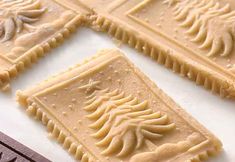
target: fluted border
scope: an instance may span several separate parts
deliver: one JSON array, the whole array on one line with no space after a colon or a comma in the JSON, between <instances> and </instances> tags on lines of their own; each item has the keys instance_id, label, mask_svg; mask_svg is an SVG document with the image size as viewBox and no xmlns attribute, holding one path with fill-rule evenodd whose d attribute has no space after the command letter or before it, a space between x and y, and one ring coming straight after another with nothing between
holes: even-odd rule
<instances>
[{"instance_id":1,"label":"fluted border","mask_svg":"<svg viewBox=\"0 0 235 162\"><path fill-rule=\"evenodd\" d=\"M83 146L70 137L66 136L66 133L61 130L53 119L46 114L48 113L43 112L42 108L32 99L28 96L24 96L24 92L18 90L16 94L17 100L25 109L28 115L35 118L37 120L41 121L43 125L47 126L47 131L51 133L54 138L72 155L74 156L76 160L80 160L82 162L92 162L94 161L92 157L87 153L83 150ZM112 51L113 50L105 50L99 52L93 56L85 60L81 63L71 67L71 68L55 75L43 81L36 85L39 86L45 84L50 81L50 80L66 73L70 71L75 68L79 67L95 59Z\"/></svg>"},{"instance_id":2,"label":"fluted border","mask_svg":"<svg viewBox=\"0 0 235 162\"><path fill-rule=\"evenodd\" d=\"M68 72L69 72L75 68L77 68L95 59L100 57L100 56L104 55L113 51L114 50L101 50L101 51L89 58L84 60L84 61L79 64L77 64L68 68L67 70L61 72L54 75L53 75L37 84L36 85L35 87L32 87L32 89L38 87L42 86L46 84L55 78L56 78L62 75L67 73ZM29 96L22 91L20 90L19 89L16 93L17 100L22 106L27 107L29 103L28 104L27 100Z\"/></svg>"},{"instance_id":3,"label":"fluted border","mask_svg":"<svg viewBox=\"0 0 235 162\"><path fill-rule=\"evenodd\" d=\"M33 117L37 120L41 121L47 128L47 131L51 133L54 139L56 139L63 147L65 149L72 155L74 156L76 160L80 160L82 162L92 162L93 158L85 151L84 150L83 146L77 142L71 137L67 136L65 132L61 129L60 128L46 113L41 110L39 105L35 102L31 101L27 101L30 103L27 108L26 106L26 111L28 115Z\"/></svg>"},{"instance_id":4,"label":"fluted border","mask_svg":"<svg viewBox=\"0 0 235 162\"><path fill-rule=\"evenodd\" d=\"M61 31L56 33L45 42L44 42L39 45L37 45L28 51L27 52L23 58L19 61L11 66L8 70L1 71L0 74L0 89L4 90L5 87L9 87L10 85L10 80L15 77L22 71L31 65L35 62L41 57L45 55L47 53L52 49L63 43L64 40L69 37L72 33L76 31L76 30L83 22L85 18L85 17L80 14L78 14L70 21L69 21Z\"/></svg>"},{"instance_id":5,"label":"fluted border","mask_svg":"<svg viewBox=\"0 0 235 162\"><path fill-rule=\"evenodd\" d=\"M74 140L70 137L66 136L66 133L61 130L58 126L47 114L43 112L35 102L31 101L28 100L29 105L26 109L26 111L28 115L33 117L37 120L41 121L47 128L47 131L51 133L54 139L55 138L63 147L63 148L67 150L70 154L74 156L76 160L80 160L80 162L93 162L94 159L84 151L83 146ZM210 157L215 156L220 152L221 148L217 148L216 147L209 149L202 152L188 160L187 162L202 162L209 159Z\"/></svg>"},{"instance_id":6,"label":"fluted border","mask_svg":"<svg viewBox=\"0 0 235 162\"><path fill-rule=\"evenodd\" d=\"M207 160L211 157L217 155L220 150L217 149L217 148L214 148L207 150L197 155L189 160L189 162L202 162Z\"/></svg>"},{"instance_id":7,"label":"fluted border","mask_svg":"<svg viewBox=\"0 0 235 162\"><path fill-rule=\"evenodd\" d=\"M90 22L89 26L96 31L100 31L107 32L109 35L134 48L155 60L160 64L162 64L166 67L170 69L174 72L193 81L198 85L202 85L205 88L212 91L214 93L218 94L222 97L231 98L235 99L235 83L231 79L229 80L215 73L211 72L199 65L187 63L186 61L180 58L173 54L174 53L165 47L148 42L142 37L137 36L132 28L124 27L119 23L116 22L104 16L100 15L94 15L90 17Z\"/></svg>"},{"instance_id":8,"label":"fluted border","mask_svg":"<svg viewBox=\"0 0 235 162\"><path fill-rule=\"evenodd\" d=\"M68 131L63 129L63 127L58 127L57 122L53 118L53 116L45 112L42 106L37 100L37 94L46 87L45 85L43 89L39 89L34 92L27 93L27 91L17 91L17 99L20 104L26 108L26 112L31 116L42 122L47 127L48 131L52 133L53 137L60 143L62 144L64 148L68 150L77 160L81 160L81 162L88 162L93 160L92 156L86 150L85 151L80 143L67 135L66 137L66 131L68 135ZM210 138L212 143L214 143L212 147L205 150L191 158L186 162L201 162L209 158L209 157L217 155L221 150L222 145L213 135L207 138ZM72 71L74 68L82 66L87 63L101 56L109 53L114 50L104 50L87 59L80 64L74 66L65 71L53 76L37 85L36 87L41 86L45 84L51 84L51 81L64 74L64 73ZM166 102L170 105L177 105L173 100L168 97L159 88L158 94L164 98L165 95L168 99ZM179 115L184 115L186 121L194 122L197 127L198 123L182 110L179 113ZM149 83L150 88L156 85L150 79L143 75L143 80ZM141 72L137 69L137 74L141 75ZM204 127L200 126L203 128L199 128L203 131ZM131 62L130 66L134 66Z\"/></svg>"}]
</instances>

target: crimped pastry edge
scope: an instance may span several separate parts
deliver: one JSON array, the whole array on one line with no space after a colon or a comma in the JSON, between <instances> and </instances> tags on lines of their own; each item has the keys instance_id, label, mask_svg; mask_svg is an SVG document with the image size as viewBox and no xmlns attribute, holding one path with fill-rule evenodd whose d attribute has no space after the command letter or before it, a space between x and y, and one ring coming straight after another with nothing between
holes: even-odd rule
<instances>
[{"instance_id":1,"label":"crimped pastry edge","mask_svg":"<svg viewBox=\"0 0 235 162\"><path fill-rule=\"evenodd\" d=\"M82 145L74 140L68 135L61 129L59 129L58 125L53 121L53 117L49 117L38 104L34 100L33 94L26 94L22 91L17 91L16 95L18 103L19 103L25 108L28 115L35 118L37 120L41 121L47 128L47 129L52 135L70 154L74 156L76 160L80 160L82 162L94 162L94 158L86 152L82 151L83 147ZM211 157L218 155L222 149L222 143L212 134L208 136L213 145L213 147L201 152L190 159L186 162L203 162ZM43 81L36 85L37 86L48 84L52 80L56 79L58 77L74 69L84 65L97 58L101 56L109 53L117 49L105 49L100 51L96 54L86 59L81 63L74 66L53 76L48 79ZM159 89L155 83L146 76L142 76L144 81L150 84L150 89L157 87L160 93L159 95L163 97L167 97L167 101L169 106L176 105L177 109L181 107L160 89ZM186 120L195 123L196 127L199 125L201 126L200 130L202 131L207 130L200 124L181 108L180 114L185 116ZM138 76L143 73L137 68ZM130 65L135 67L135 65L129 61Z\"/></svg>"},{"instance_id":2,"label":"crimped pastry edge","mask_svg":"<svg viewBox=\"0 0 235 162\"><path fill-rule=\"evenodd\" d=\"M47 114L41 110L39 105L34 102L31 102L26 109L27 114L42 122L42 124L46 126L49 133L51 133L52 137L58 141L63 147L65 149L72 155L74 156L76 160L80 160L82 162L94 162L93 158L86 152L84 150L83 146L79 143L77 142L63 131Z\"/></svg>"},{"instance_id":3,"label":"crimped pastry edge","mask_svg":"<svg viewBox=\"0 0 235 162\"><path fill-rule=\"evenodd\" d=\"M45 125L47 129L48 132L52 135L54 139L56 139L58 143L60 143L63 147L65 149L72 155L73 155L76 160L80 160L80 162L95 162L94 158L85 151L84 151L83 147L80 143L76 142L75 141L75 140L68 136L66 136L66 133L61 129L58 126L47 114L40 109L39 105L32 101L28 107L26 107L26 111L29 116L33 117L37 120L41 121L43 125ZM217 148L215 145L214 147L204 151L188 160L187 162L203 162L211 157L216 156L221 151L221 147Z\"/></svg>"},{"instance_id":4,"label":"crimped pastry edge","mask_svg":"<svg viewBox=\"0 0 235 162\"><path fill-rule=\"evenodd\" d=\"M75 32L78 27L82 25L85 18L82 14L77 14L71 21L67 23L63 29L56 33L46 41L44 42L39 45L34 46L34 47L27 51L27 55L23 57L20 61L12 65L11 66L10 68L6 70L0 71L0 89L4 90L4 87L9 87L10 85L10 81L11 79L16 77L19 73L23 71L28 67L32 65L35 62L41 57L48 53L51 49L55 48L61 44L62 44L64 40L70 36L73 32Z\"/></svg>"},{"instance_id":5,"label":"crimped pastry edge","mask_svg":"<svg viewBox=\"0 0 235 162\"><path fill-rule=\"evenodd\" d=\"M216 148L211 148L213 149L209 149L197 155L196 156L189 160L189 162L202 162L209 159L211 157L216 155L221 151Z\"/></svg>"},{"instance_id":6,"label":"crimped pastry edge","mask_svg":"<svg viewBox=\"0 0 235 162\"><path fill-rule=\"evenodd\" d=\"M96 31L102 31L107 33L114 38L119 40L123 43L127 44L131 47L136 49L137 51L141 52L150 57L174 72L179 74L184 77L186 77L190 80L194 81L198 85L200 85L209 90L213 93L218 94L223 98L230 98L235 99L235 84L233 80L229 79L223 78L217 73L210 71L200 66L200 65L188 63L184 60L175 56L166 48L160 45L152 44L150 42L146 42L142 37L136 36L134 31L131 27L125 26L125 28L121 25L113 20L106 17L101 14L94 14L96 15L90 16L89 25L87 25Z\"/></svg>"},{"instance_id":7,"label":"crimped pastry edge","mask_svg":"<svg viewBox=\"0 0 235 162\"><path fill-rule=\"evenodd\" d=\"M47 131L52 134L53 138L55 138L70 154L74 156L76 160L80 160L82 162L95 162L95 160L89 155L85 152L83 150L83 146L79 143L75 142L72 138L65 135L66 133L61 130L55 122L41 109L39 105L35 102L27 95L22 91L18 90L16 93L17 100L25 109L25 110L29 116L33 117L37 120L41 121L43 125L47 126ZM114 50L110 49L112 50L106 49L108 50L102 50L96 54L89 58L84 60L83 62L72 67L67 70L61 72L43 81L36 85L37 86L43 85L46 84L57 77L66 73L67 72L71 71L72 69L77 68L95 59L112 51Z\"/></svg>"},{"instance_id":8,"label":"crimped pastry edge","mask_svg":"<svg viewBox=\"0 0 235 162\"><path fill-rule=\"evenodd\" d=\"M176 114L180 115L183 119L189 123L193 123L193 126L207 138L211 142L213 147L203 151L185 162L203 162L211 157L218 155L222 150L223 145L221 141L212 133L199 122L192 116L187 112L170 97L161 89L148 77L140 70L136 67L136 73L139 75L141 75L144 82L148 84L150 89L152 89L156 95L157 94L163 98L167 100L161 101L167 103L166 105L167 105L170 107L175 107L176 111L177 110ZM130 65L135 67L135 66L132 62L128 61ZM158 91L155 90L158 89Z\"/></svg>"},{"instance_id":9,"label":"crimped pastry edge","mask_svg":"<svg viewBox=\"0 0 235 162\"><path fill-rule=\"evenodd\" d=\"M51 76L35 85L35 86L28 88L29 89L33 89L37 87L42 86L49 83L47 82L50 82L56 80L57 78L58 77L67 73L68 72L72 71L73 69L78 68L90 62L91 61L96 59L103 55L105 55L111 52L117 50L115 49L104 49L99 51L96 54L86 59L80 63L70 67L68 69ZM28 105L27 100L30 95L26 93L23 92L25 91L18 90L16 93L16 99L22 106L27 107ZM43 87L46 88L48 87ZM31 95L31 92L30 93Z\"/></svg>"}]
</instances>

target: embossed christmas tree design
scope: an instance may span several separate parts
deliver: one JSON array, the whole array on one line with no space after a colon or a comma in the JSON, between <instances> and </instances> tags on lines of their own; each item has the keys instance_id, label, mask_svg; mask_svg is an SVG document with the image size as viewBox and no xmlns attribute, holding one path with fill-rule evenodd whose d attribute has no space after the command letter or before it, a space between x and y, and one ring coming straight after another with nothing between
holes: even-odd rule
<instances>
[{"instance_id":1,"label":"embossed christmas tree design","mask_svg":"<svg viewBox=\"0 0 235 162\"><path fill-rule=\"evenodd\" d=\"M170 131L175 128L175 123L169 123L168 116L164 115L160 112L154 112L152 109L148 108L148 101L139 101L138 98L134 97L131 95L125 95L124 92L120 92L118 89L111 91L107 89L101 90L95 88L93 92L89 90L90 94L87 98L84 109L88 112L87 118L94 122L88 126L95 130L95 134L90 135L99 141L95 144L100 148L104 149L102 153L103 155L107 155L114 154L117 156L122 157L132 153L136 150L140 148L145 144L147 140L153 142L163 137L165 133Z\"/></svg>"},{"instance_id":2,"label":"embossed christmas tree design","mask_svg":"<svg viewBox=\"0 0 235 162\"><path fill-rule=\"evenodd\" d=\"M163 2L173 8L173 13L176 21L180 22L180 26L187 29L186 34L192 37L191 42L199 44L199 49L204 49L209 51L207 55L210 56L216 56L218 55L223 56L227 56L231 54L234 49L234 45L233 41L235 37L235 12L232 8L232 6L228 3L224 5L218 0L166 0Z\"/></svg>"},{"instance_id":3,"label":"embossed christmas tree design","mask_svg":"<svg viewBox=\"0 0 235 162\"><path fill-rule=\"evenodd\" d=\"M20 33L23 29L24 28L31 30L36 28L29 24L36 22L37 20L38 22L38 17L42 15L45 11L45 8L41 8L40 1L38 0L3 0L1 1L0 2L0 37L3 37L2 42L8 41L9 40L13 38L16 33Z\"/></svg>"}]
</instances>

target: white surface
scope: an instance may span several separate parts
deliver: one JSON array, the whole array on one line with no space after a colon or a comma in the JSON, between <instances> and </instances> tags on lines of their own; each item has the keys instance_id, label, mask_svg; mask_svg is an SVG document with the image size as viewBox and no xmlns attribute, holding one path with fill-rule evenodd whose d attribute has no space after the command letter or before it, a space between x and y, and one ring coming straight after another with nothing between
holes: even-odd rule
<instances>
[{"instance_id":1,"label":"white surface","mask_svg":"<svg viewBox=\"0 0 235 162\"><path fill-rule=\"evenodd\" d=\"M41 59L28 70L24 71L21 75L12 82L12 93L8 94L0 93L0 131L5 133L55 162L69 162L74 160L57 142L48 137L46 129L42 124L27 116L23 109L15 101L15 91L19 89L24 89L45 79L49 76L65 70L70 66L74 65L80 62L85 58L89 57L96 53L97 50L104 48L109 48L116 47L112 40L104 34L93 32L92 30L82 28L61 46L55 49L48 55L44 58ZM224 150L221 155L208 161L209 162L235 162L235 102L228 101L220 98L212 94L201 87L197 86L192 82L175 74L147 57L140 54L124 45L120 47L133 62L162 89L201 123L219 137L224 145Z\"/></svg>"}]
</instances>

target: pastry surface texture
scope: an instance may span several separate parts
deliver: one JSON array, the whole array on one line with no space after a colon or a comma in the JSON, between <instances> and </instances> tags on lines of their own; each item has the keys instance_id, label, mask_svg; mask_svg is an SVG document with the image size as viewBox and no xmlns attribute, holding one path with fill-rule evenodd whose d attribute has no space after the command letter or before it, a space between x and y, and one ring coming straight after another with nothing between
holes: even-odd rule
<instances>
[{"instance_id":1,"label":"pastry surface texture","mask_svg":"<svg viewBox=\"0 0 235 162\"><path fill-rule=\"evenodd\" d=\"M0 85L3 90L8 89L10 79L15 76L22 70L50 50L55 47L76 29L76 27L82 25L93 28L98 31L104 31L124 43L128 44L132 47L145 54L182 76L186 77L200 85L223 97L230 98L235 98L235 49L234 45L235 35L235 2L232 0L68 0L19 0L15 1L0 1L0 8L4 12L0 18L0 46L2 50L0 56Z\"/></svg>"},{"instance_id":2,"label":"pastry surface texture","mask_svg":"<svg viewBox=\"0 0 235 162\"><path fill-rule=\"evenodd\" d=\"M3 90L8 88L9 86L10 79L14 77L21 71L34 62L40 57L54 48L64 41L71 33L75 31L77 27L81 25L83 20L83 15L87 12L85 9L79 8L79 5L75 5L74 10L71 9L70 5L63 5L62 1L50 0L0 0L0 8L1 12L0 19L0 47L1 51L0 56L0 86Z\"/></svg>"},{"instance_id":3,"label":"pastry surface texture","mask_svg":"<svg viewBox=\"0 0 235 162\"><path fill-rule=\"evenodd\" d=\"M41 121L47 128L50 133L77 159L83 162L87 161L114 162L141 162L145 161L152 162L159 162L172 161L176 162L189 161L203 161L207 159L211 156L219 153L222 145L218 139L190 116L163 92L139 70L119 51L114 49L100 51L92 58L64 72L52 77L36 86L17 93L19 103L26 108L27 113Z\"/></svg>"},{"instance_id":4,"label":"pastry surface texture","mask_svg":"<svg viewBox=\"0 0 235 162\"><path fill-rule=\"evenodd\" d=\"M144 53L175 72L185 76L215 93L220 94L222 97L235 98L235 50L234 46L235 34L235 2L232 0L79 0L88 7L93 10L94 14L90 19L91 26L96 30L106 32L117 39Z\"/></svg>"}]
</instances>

